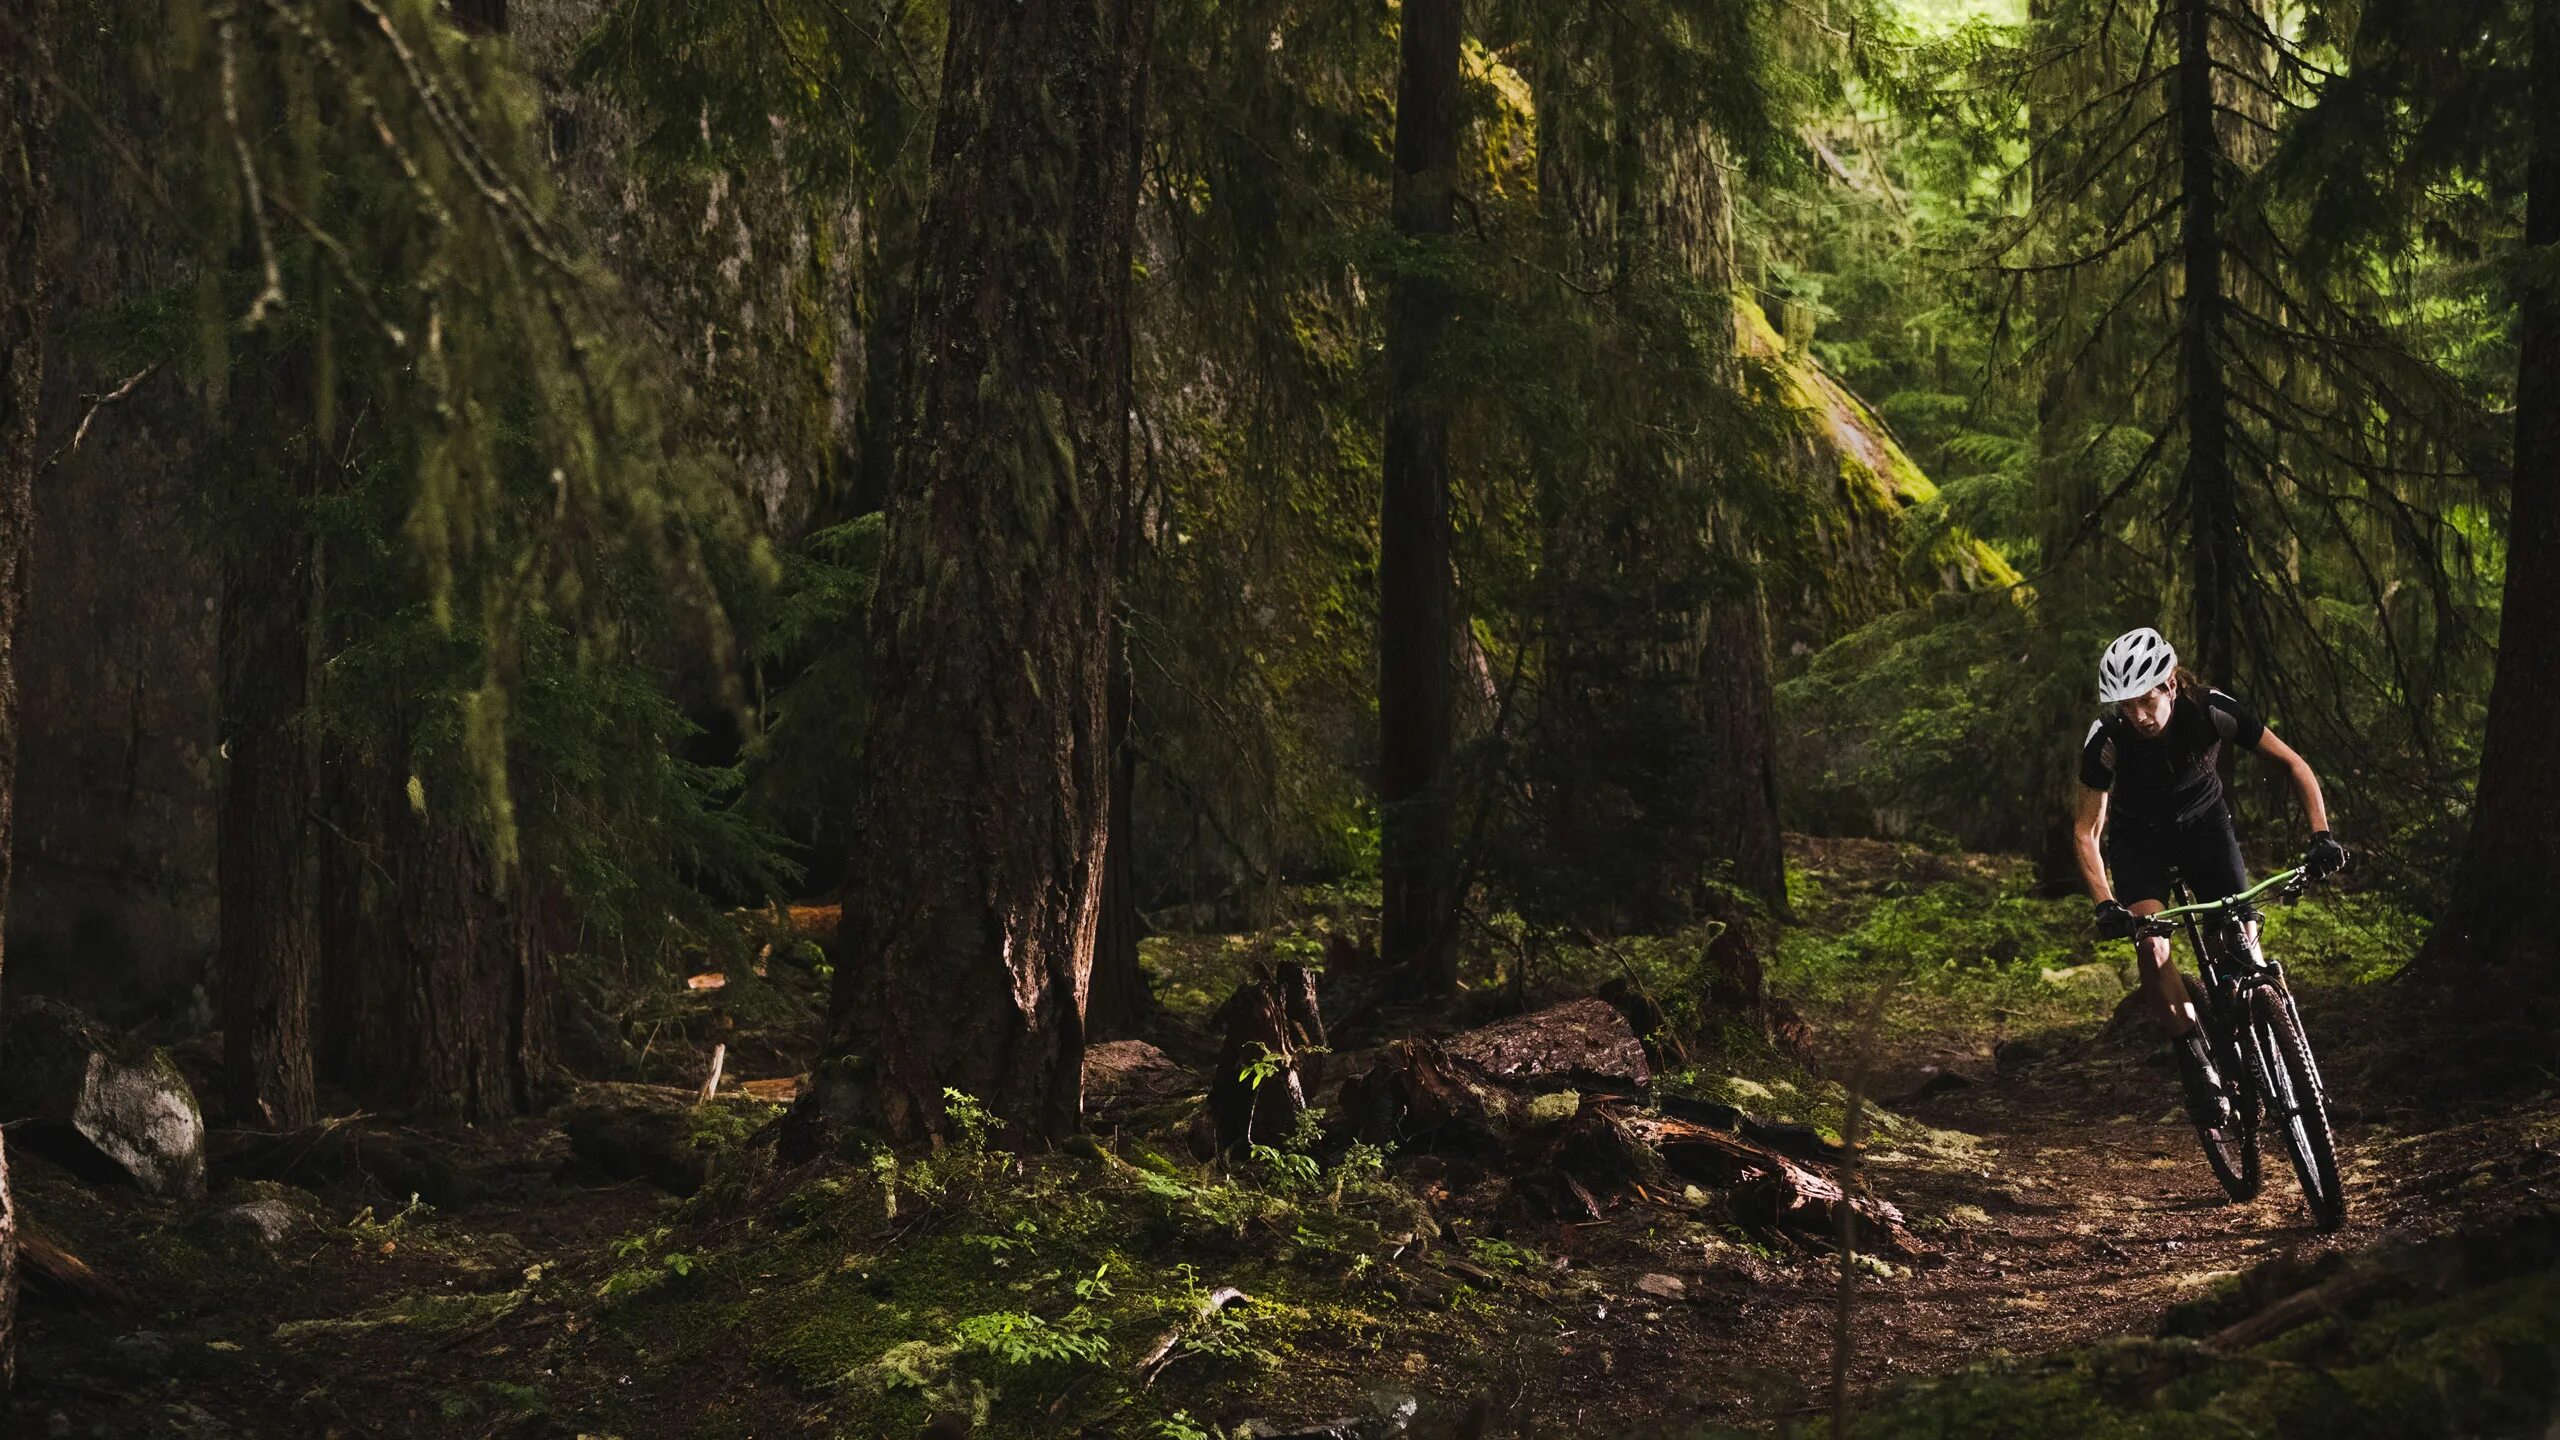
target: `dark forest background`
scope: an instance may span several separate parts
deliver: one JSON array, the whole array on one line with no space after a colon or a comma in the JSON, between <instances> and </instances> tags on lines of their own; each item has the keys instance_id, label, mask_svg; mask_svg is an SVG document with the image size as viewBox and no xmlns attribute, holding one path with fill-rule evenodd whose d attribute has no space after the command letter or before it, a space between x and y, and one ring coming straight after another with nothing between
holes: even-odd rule
<instances>
[{"instance_id":1,"label":"dark forest background","mask_svg":"<svg viewBox=\"0 0 2560 1440\"><path fill-rule=\"evenodd\" d=\"M1085 1047L1158 1022L1157 934L1258 931L1317 908L1384 1014L1501 995L1617 936L1678 950L1682 1022L1762 1044L1776 1022L1762 974L1796 922L1784 832L2021 855L2047 893L2073 893L2068 804L2103 642L2152 623L2316 765L2361 887L2416 921L2409 989L2487 1046L2548 1047L2560 960L2560 26L2555 0L1514 3L1510 0L756 0L21 0L0 17L0 778L6 988L206 1056L214 1126L291 1132L355 1110L441 1125L503 1122L642 1062L658 997L693 973L762 965L788 904L841 906L802 956L828 996L787 1144L954 1138L953 1090L1012 1144L1080 1129ZM2280 777L2233 771L2243 829L2280 865L2307 839Z\"/></svg>"}]
</instances>

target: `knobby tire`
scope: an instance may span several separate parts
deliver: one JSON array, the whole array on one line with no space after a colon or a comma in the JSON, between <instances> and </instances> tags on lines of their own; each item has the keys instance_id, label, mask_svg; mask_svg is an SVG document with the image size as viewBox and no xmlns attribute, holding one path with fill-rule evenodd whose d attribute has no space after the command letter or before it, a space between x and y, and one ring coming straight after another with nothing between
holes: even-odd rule
<instances>
[{"instance_id":1,"label":"knobby tire","mask_svg":"<svg viewBox=\"0 0 2560 1440\"><path fill-rule=\"evenodd\" d=\"M2208 1165L2232 1202L2249 1202L2261 1192L2263 1177L2258 1131L2262 1105L2234 1046L2218 1042L2211 1045L2215 1062L2229 1089L2234 1118L2229 1125L2216 1129L2196 1127Z\"/></svg>"},{"instance_id":2,"label":"knobby tire","mask_svg":"<svg viewBox=\"0 0 2560 1440\"><path fill-rule=\"evenodd\" d=\"M2258 988L2252 996L2252 1021L2265 1062L2266 1100L2292 1161L2304 1200L2321 1231L2334 1231L2346 1221L2347 1203L2339 1177L2334 1138L2317 1067L2288 995L2275 985Z\"/></svg>"}]
</instances>

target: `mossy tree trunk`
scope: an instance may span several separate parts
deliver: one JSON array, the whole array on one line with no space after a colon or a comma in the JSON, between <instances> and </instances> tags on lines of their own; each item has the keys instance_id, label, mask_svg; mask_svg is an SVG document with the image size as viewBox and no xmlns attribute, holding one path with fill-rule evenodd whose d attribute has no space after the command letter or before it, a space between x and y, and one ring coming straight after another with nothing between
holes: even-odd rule
<instances>
[{"instance_id":1,"label":"mossy tree trunk","mask_svg":"<svg viewBox=\"0 0 2560 1440\"><path fill-rule=\"evenodd\" d=\"M58 34L54 0L25 0L0 31L0 922L5 922L9 895L18 743L17 629L26 597L31 546L32 484L37 464L37 417L42 394L52 272L51 99L44 86L51 58L40 50ZM14 1378L14 1323L18 1281L17 1212L9 1185L4 1143L0 1145L0 1393L10 1389Z\"/></svg>"},{"instance_id":2,"label":"mossy tree trunk","mask_svg":"<svg viewBox=\"0 0 2560 1440\"><path fill-rule=\"evenodd\" d=\"M1453 737L1453 588L1449 502L1449 400L1439 352L1454 309L1447 282L1416 268L1392 279L1387 318L1388 409L1384 439L1379 554L1379 718L1381 751L1382 957L1423 993L1447 994L1456 988L1450 766ZM1406 0L1401 11L1401 58L1395 129L1392 216L1397 233L1418 250L1444 243L1453 230L1462 6L1455 0Z\"/></svg>"},{"instance_id":3,"label":"mossy tree trunk","mask_svg":"<svg viewBox=\"0 0 2560 1440\"><path fill-rule=\"evenodd\" d=\"M1108 649L1129 458L1128 295L1151 0L960 0L951 11L911 336L911 372L870 639L876 700L847 887L819 1103L909 1138L945 1130L945 1088L970 1093L1016 1129L1061 1134L1080 1124L1084 1009L1101 907L1109 798Z\"/></svg>"},{"instance_id":4,"label":"mossy tree trunk","mask_svg":"<svg viewBox=\"0 0 2560 1440\"><path fill-rule=\"evenodd\" d=\"M2494 982L2481 988L2490 1009L2521 999L2537 1028L2547 1032L2560 1022L2560 889L2560 824L2560 729L2552 723L2560 708L2560 605L2560 279L2560 71L2560 0L2533 0L2531 15L2531 129L2524 259L2516 272L2529 278L2520 297L2515 448L2506 570L2496 672L2489 699L2472 822L2448 905L2430 939L2425 961L2442 979Z\"/></svg>"}]
</instances>

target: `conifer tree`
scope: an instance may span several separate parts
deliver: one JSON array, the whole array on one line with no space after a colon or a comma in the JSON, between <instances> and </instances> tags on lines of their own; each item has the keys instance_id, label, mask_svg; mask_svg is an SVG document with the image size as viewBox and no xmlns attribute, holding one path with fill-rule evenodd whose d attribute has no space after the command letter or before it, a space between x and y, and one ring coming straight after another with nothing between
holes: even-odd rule
<instances>
[{"instance_id":1,"label":"conifer tree","mask_svg":"<svg viewBox=\"0 0 2560 1440\"><path fill-rule=\"evenodd\" d=\"M2516 364L2513 462L2508 490L2507 555L2495 678L2489 699L2471 822L2454 875L2450 900L2438 919L2424 958L2448 980L2492 979L2487 1008L2518 1000L2546 1031L2560 1026L2560 1009L2550 999L2560 981L2560 829L2550 822L2560 801L2560 691L2560 606L2560 0L2523 0L2524 77L2521 134L2525 215L2521 245L2514 259Z\"/></svg>"},{"instance_id":2,"label":"conifer tree","mask_svg":"<svg viewBox=\"0 0 2560 1440\"><path fill-rule=\"evenodd\" d=\"M672 629L694 626L723 674L726 631L705 550L753 561L726 478L669 443L689 406L561 215L533 156L529 80L492 29L504 7L483 6L464 19L419 0L202 8L177 0L166 19L183 38L167 102L205 144L174 171L173 202L202 223L200 352L190 366L217 432L209 508L223 565L221 895L227 1090L240 1123L291 1126L314 1118L318 1070L382 1109L486 1119L532 1103L551 960L529 938L539 911L570 908L600 929L687 906L663 880L703 806L702 789L667 753L682 724L661 695L627 703L624 690ZM582 704L551 701L575 677Z\"/></svg>"},{"instance_id":3,"label":"conifer tree","mask_svg":"<svg viewBox=\"0 0 2560 1440\"><path fill-rule=\"evenodd\" d=\"M1539 211L1568 283L1552 293L1580 346L1541 357L1566 408L1529 437L1541 467L1545 646L1537 683L1538 787L1548 798L1546 904L1584 905L1576 923L1660 931L1705 915L1737 922L1751 906L1783 909L1766 614L1752 538L1760 473L1780 465L1769 437L1747 422L1734 317L1732 207L1717 128L1763 125L1755 64L1765 63L1747 20L1672 5L1528 15L1534 36ZM1759 986L1738 925L1725 928L1725 1001L1756 1008Z\"/></svg>"},{"instance_id":4,"label":"conifer tree","mask_svg":"<svg viewBox=\"0 0 2560 1440\"><path fill-rule=\"evenodd\" d=\"M2329 18L2280 27L2264 7L2176 0L2140 7L2053 0L2016 42L1978 55L1985 92L2041 121L2012 177L2026 203L1994 241L1995 263L2031 324L2015 353L2046 381L2042 465L2067 513L2044 536L2045 588L2063 601L2053 634L2098 635L2153 619L2179 633L2182 653L2214 683L2240 686L2328 767L2384 765L2413 772L2413 794L2439 793L2447 754L2435 738L2464 708L2458 678L2479 653L2468 610L2465 541L2446 515L2471 483L2483 410L2428 354L2418 301L2408 288L2324 262L2321 228L2278 181L2277 155L2336 73L2321 60ZM2346 813L2379 829L2381 796L2346 793Z\"/></svg>"},{"instance_id":5,"label":"conifer tree","mask_svg":"<svg viewBox=\"0 0 2560 1440\"><path fill-rule=\"evenodd\" d=\"M916 288L912 365L871 629L872 712L819 1104L909 1137L946 1131L945 1091L965 1091L1019 1130L1058 1135L1080 1124L1083 1014L1101 903L1110 775L1107 656L1121 521L1129 481L1127 303L1151 6L1144 0L1090 0L1043 6L972 0L952 9Z\"/></svg>"}]
</instances>

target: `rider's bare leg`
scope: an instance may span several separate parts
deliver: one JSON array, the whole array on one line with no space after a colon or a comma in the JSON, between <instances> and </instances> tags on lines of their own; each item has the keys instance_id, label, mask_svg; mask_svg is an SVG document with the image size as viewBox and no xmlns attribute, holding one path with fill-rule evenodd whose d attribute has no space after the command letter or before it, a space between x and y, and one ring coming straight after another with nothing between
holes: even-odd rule
<instances>
[{"instance_id":1,"label":"rider's bare leg","mask_svg":"<svg viewBox=\"0 0 2560 1440\"><path fill-rule=\"evenodd\" d=\"M2150 1000L2153 1017L2167 1037L2175 1041L2193 1032L2199 1023L2191 997L2173 961L2170 938L2154 936L2138 940L2137 953L2142 986ZM2128 907L2137 918L2156 914L2165 907L2162 901L2145 899Z\"/></svg>"}]
</instances>

